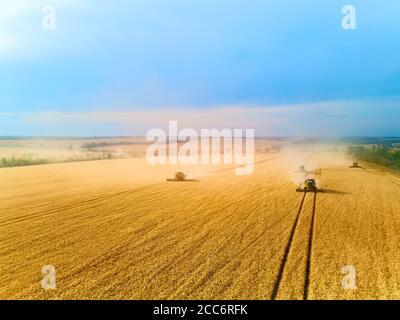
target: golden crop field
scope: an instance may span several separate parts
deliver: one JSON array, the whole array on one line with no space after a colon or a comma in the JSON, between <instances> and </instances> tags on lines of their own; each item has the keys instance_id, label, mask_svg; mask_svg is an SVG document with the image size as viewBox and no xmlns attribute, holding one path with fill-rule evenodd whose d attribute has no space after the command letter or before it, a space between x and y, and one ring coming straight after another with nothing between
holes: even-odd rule
<instances>
[{"instance_id":1,"label":"golden crop field","mask_svg":"<svg viewBox=\"0 0 400 320\"><path fill-rule=\"evenodd\" d=\"M369 299L400 299L400 177L386 170L364 164L362 169L349 169L350 160L338 152L302 152L284 151L279 153L257 155L254 173L249 176L236 176L229 167L219 166L180 167L176 166L149 166L144 159L119 159L0 169L0 299ZM295 170L303 161L310 169L321 169L315 176L324 193L299 193L294 190L303 176ZM56 290L44 290L41 285L42 269L47 264L56 268ZM356 269L356 289L343 289L342 284L342 268L351 265ZM197 181L185 182L166 182L179 169Z\"/></svg>"}]
</instances>

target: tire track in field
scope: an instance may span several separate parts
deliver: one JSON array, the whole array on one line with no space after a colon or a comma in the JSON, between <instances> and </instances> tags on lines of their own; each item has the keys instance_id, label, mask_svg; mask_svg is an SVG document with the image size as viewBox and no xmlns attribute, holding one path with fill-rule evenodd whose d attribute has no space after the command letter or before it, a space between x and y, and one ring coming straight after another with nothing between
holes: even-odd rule
<instances>
[{"instance_id":1,"label":"tire track in field","mask_svg":"<svg viewBox=\"0 0 400 320\"><path fill-rule=\"evenodd\" d=\"M259 235L237 253L230 256L232 258L229 260L227 260L218 267L219 268L208 273L208 279L204 279L198 284L193 288L191 290L188 294L189 297L200 288L202 288L204 284L212 278L224 271L227 268L238 261L247 253L249 248L257 246L259 243L261 244L266 233L271 230L277 225L280 224L290 216L290 213L289 213L275 221L270 225ZM243 220L247 220L252 215L257 214L257 210L253 210L250 214L243 218ZM237 224L231 226L231 230L237 230L236 226L242 222L238 222ZM185 287L186 284L182 284L176 291L180 290ZM176 299L176 296L170 296L169 299ZM199 265L195 268L201 269L202 265ZM230 240L230 239L223 245L225 246ZM256 199L258 196L256 193ZM261 207L261 204L258 206Z\"/></svg>"},{"instance_id":2,"label":"tire track in field","mask_svg":"<svg viewBox=\"0 0 400 320\"><path fill-rule=\"evenodd\" d=\"M282 278L284 273L285 268L294 237L300 218L304 203L306 197L306 193L305 191L301 200L297 215L291 230L287 245L286 246L285 250L280 267L279 271L271 296L271 300L275 300L277 296Z\"/></svg>"},{"instance_id":3,"label":"tire track in field","mask_svg":"<svg viewBox=\"0 0 400 320\"><path fill-rule=\"evenodd\" d=\"M304 294L303 296L304 300L307 300L309 291L310 279L311 264L312 252L312 247L314 231L315 213L316 209L316 205L317 193L314 193L313 203L312 214L310 229L309 234L308 249L307 258L306 271L304 289Z\"/></svg>"}]
</instances>

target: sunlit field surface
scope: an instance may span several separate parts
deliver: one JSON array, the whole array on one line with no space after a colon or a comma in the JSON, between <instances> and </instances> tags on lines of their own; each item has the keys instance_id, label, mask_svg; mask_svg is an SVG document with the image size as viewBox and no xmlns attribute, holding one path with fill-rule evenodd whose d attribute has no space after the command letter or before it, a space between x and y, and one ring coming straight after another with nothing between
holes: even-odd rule
<instances>
[{"instance_id":1,"label":"sunlit field surface","mask_svg":"<svg viewBox=\"0 0 400 320\"><path fill-rule=\"evenodd\" d=\"M280 152L256 154L254 173L249 176L235 176L233 165L205 166L150 166L144 158L137 158L75 162L0 169L0 299L295 299L400 299L400 178L387 170L365 164L359 169L350 169L351 160L338 151L284 150ZM304 178L304 174L295 171L303 163L325 193L296 193L296 187ZM44 265L53 265L57 272L56 290L43 290L41 283ZM347 290L342 287L342 268L349 265L355 267L357 289ZM177 171L184 171L194 182L166 182Z\"/></svg>"}]
</instances>

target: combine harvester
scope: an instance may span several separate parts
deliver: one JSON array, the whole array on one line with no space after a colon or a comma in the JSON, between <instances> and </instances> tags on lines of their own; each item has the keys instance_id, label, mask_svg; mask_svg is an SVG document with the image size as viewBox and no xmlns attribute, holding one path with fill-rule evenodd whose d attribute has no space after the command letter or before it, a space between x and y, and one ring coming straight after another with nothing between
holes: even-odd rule
<instances>
[{"instance_id":1,"label":"combine harvester","mask_svg":"<svg viewBox=\"0 0 400 320\"><path fill-rule=\"evenodd\" d=\"M187 176L182 172L176 172L174 178L171 179L167 179L167 181L172 182L183 182L196 181L192 179L187 179Z\"/></svg>"},{"instance_id":2,"label":"combine harvester","mask_svg":"<svg viewBox=\"0 0 400 320\"><path fill-rule=\"evenodd\" d=\"M348 168L361 168L363 167L359 166L358 162L353 162L353 164Z\"/></svg>"},{"instance_id":3,"label":"combine harvester","mask_svg":"<svg viewBox=\"0 0 400 320\"><path fill-rule=\"evenodd\" d=\"M319 192L323 192L323 190L318 188L315 179L306 179L303 186L296 189L297 192L311 192L315 193Z\"/></svg>"}]
</instances>

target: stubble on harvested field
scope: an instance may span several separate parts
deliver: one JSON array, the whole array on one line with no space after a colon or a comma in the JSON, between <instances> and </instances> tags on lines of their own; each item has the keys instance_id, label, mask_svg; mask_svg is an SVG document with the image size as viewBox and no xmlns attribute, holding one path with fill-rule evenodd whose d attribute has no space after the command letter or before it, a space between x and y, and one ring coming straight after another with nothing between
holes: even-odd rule
<instances>
[{"instance_id":1,"label":"stubble on harvested field","mask_svg":"<svg viewBox=\"0 0 400 320\"><path fill-rule=\"evenodd\" d=\"M47 165L35 167L1 169L0 180L0 298L62 299L66 298L183 299L257 299L400 298L399 246L400 200L395 199L399 190L400 178L376 168L368 167L364 170L350 170L343 156L337 153L297 155L283 153L257 157L254 175L239 177L224 167L184 167L199 181L178 183L164 181L180 168L171 166L151 167L140 159L119 160ZM295 192L296 166L294 159L306 160L323 169L319 181L328 192L317 195L315 203L313 194L308 194L300 211L303 194ZM357 290L344 290L341 285L341 267L352 264L357 270ZM41 286L43 265L54 265L57 271L57 289L45 291Z\"/></svg>"}]
</instances>

